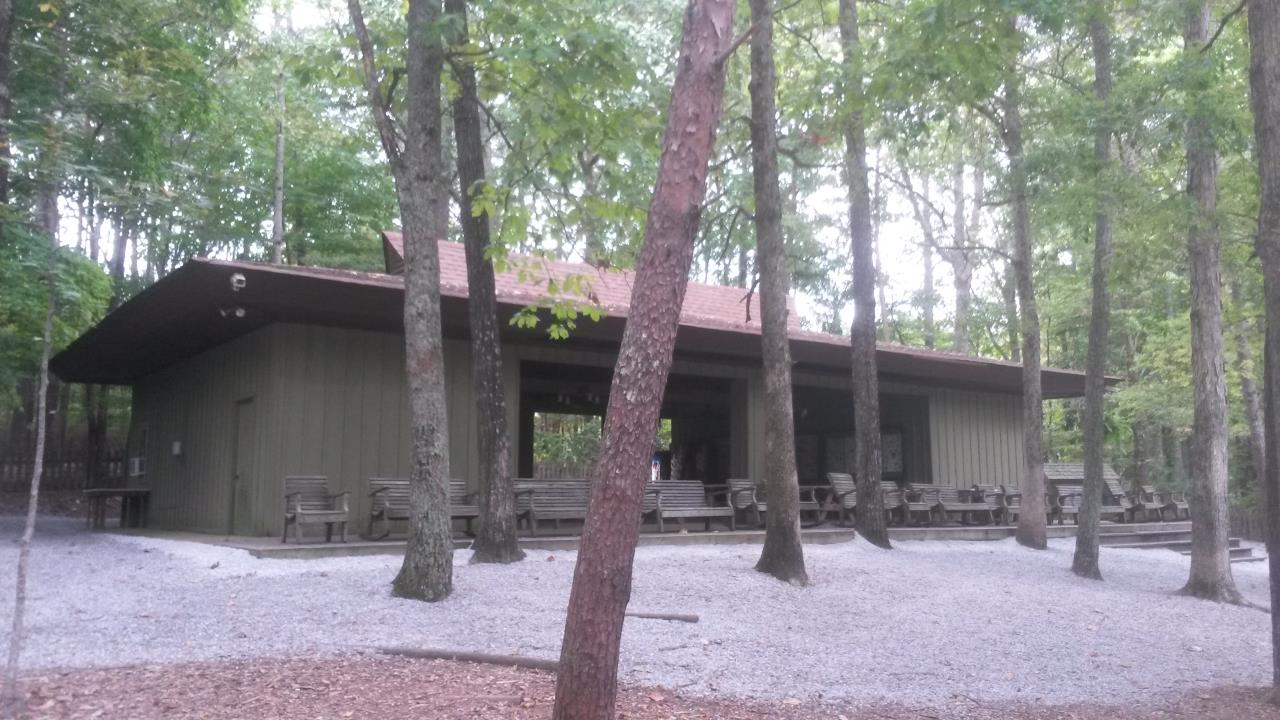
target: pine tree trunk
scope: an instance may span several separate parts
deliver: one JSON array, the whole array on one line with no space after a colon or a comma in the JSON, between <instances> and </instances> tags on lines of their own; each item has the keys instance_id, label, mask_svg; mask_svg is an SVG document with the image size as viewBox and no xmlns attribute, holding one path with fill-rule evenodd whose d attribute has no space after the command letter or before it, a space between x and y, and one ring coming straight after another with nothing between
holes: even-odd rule
<instances>
[{"instance_id":1,"label":"pine tree trunk","mask_svg":"<svg viewBox=\"0 0 1280 720\"><path fill-rule=\"evenodd\" d=\"M1192 548L1190 576L1183 592L1188 595L1223 602L1241 602L1230 571L1227 508L1228 458L1228 430L1224 343L1222 322L1220 240L1216 222L1217 168L1216 144L1211 125L1208 91L1211 85L1212 60L1201 51L1209 40L1211 5L1206 1L1189 10L1184 38L1192 74L1188 91L1193 105L1186 126L1187 190L1191 208L1188 218L1188 252L1191 276L1191 362L1194 405L1189 496L1192 525Z\"/></svg>"},{"instance_id":2,"label":"pine tree trunk","mask_svg":"<svg viewBox=\"0 0 1280 720\"><path fill-rule=\"evenodd\" d=\"M688 4L657 177L634 281L629 312L611 388L601 448L593 473L592 489L568 608L554 711L554 720L605 720L613 717L617 686L617 665L625 610L630 597L632 565L639 534L640 512L663 394L670 367L706 185L708 164L722 107L725 76L723 56L733 43L734 0L693 0Z\"/></svg>"},{"instance_id":3,"label":"pine tree trunk","mask_svg":"<svg viewBox=\"0 0 1280 720\"><path fill-rule=\"evenodd\" d=\"M1111 140L1109 99L1112 85L1111 34L1108 12L1102 3L1094 3L1090 9L1092 15L1089 25L1094 63L1094 91L1098 106L1094 143L1095 181L1097 189L1095 221L1091 314L1086 366L1086 384L1084 418L1084 496L1081 503L1072 569L1075 574L1088 578L1102 579L1099 564L1099 529L1104 479L1105 403L1107 362L1110 319L1109 273L1112 251L1112 205L1110 192Z\"/></svg>"},{"instance_id":4,"label":"pine tree trunk","mask_svg":"<svg viewBox=\"0 0 1280 720\"><path fill-rule=\"evenodd\" d=\"M487 213L475 214L472 196L481 191L486 180L482 131L474 66L460 57L453 67L459 89L453 107L458 175L461 185L460 206L466 253L469 295L470 344L472 357L472 381L477 409L477 445L479 456L480 513L478 533L473 548L472 563L508 563L523 560L524 554L517 542L514 487L509 469L510 450L493 264L485 255L490 245L490 223ZM467 0L445 0L445 11L453 16L454 46L468 43Z\"/></svg>"},{"instance_id":5,"label":"pine tree trunk","mask_svg":"<svg viewBox=\"0 0 1280 720\"><path fill-rule=\"evenodd\" d=\"M857 501L855 512L855 525L858 533L874 545L890 547L881 486L881 456L879 398L876 356L876 281L873 256L871 212L867 179L865 126L862 111L865 100L862 88L864 78L862 49L860 44L857 0L839 0L839 22L843 56L842 62L844 102L845 169L849 198L849 213L853 280L854 314L851 330L852 388L854 411L854 465Z\"/></svg>"},{"instance_id":6,"label":"pine tree trunk","mask_svg":"<svg viewBox=\"0 0 1280 720\"><path fill-rule=\"evenodd\" d=\"M9 201L9 175L11 158L10 145L11 88L10 81L12 35L15 19L14 0L0 0L0 206L6 206ZM3 235L4 222L0 220L0 239Z\"/></svg>"},{"instance_id":7,"label":"pine tree trunk","mask_svg":"<svg viewBox=\"0 0 1280 720\"><path fill-rule=\"evenodd\" d=\"M1248 446L1254 481L1261 484L1263 469L1265 465L1265 429L1260 394L1255 378L1254 353L1251 339L1252 323L1242 318L1235 326L1236 366L1239 377L1245 418L1248 431ZM1233 304L1241 305L1243 296L1238 279L1233 278L1230 287Z\"/></svg>"},{"instance_id":8,"label":"pine tree trunk","mask_svg":"<svg viewBox=\"0 0 1280 720\"><path fill-rule=\"evenodd\" d=\"M973 267L968 248L971 243L969 221L966 212L966 198L964 186L964 163L957 159L952 165L953 203L953 235L955 248L939 253L952 269L954 297L954 320L952 349L956 352L968 355L971 351L971 343L969 325L972 308L972 297ZM975 172L975 186L974 209L976 219L981 201L979 185L982 181L980 172Z\"/></svg>"},{"instance_id":9,"label":"pine tree trunk","mask_svg":"<svg viewBox=\"0 0 1280 720\"><path fill-rule=\"evenodd\" d=\"M1256 247L1263 270L1266 326L1265 330L1263 399L1266 458L1261 472L1266 519L1271 608L1280 608L1280 0L1253 0L1248 6L1248 23L1251 49L1250 84L1260 184L1259 220ZM1280 612L1272 611L1271 618L1273 657L1273 702L1280 703Z\"/></svg>"},{"instance_id":10,"label":"pine tree trunk","mask_svg":"<svg viewBox=\"0 0 1280 720\"><path fill-rule=\"evenodd\" d=\"M272 227L271 263L282 263L284 248L284 223L285 133L286 98L283 59L279 57L275 81L276 105L274 176ZM273 29L278 43L281 30L283 11L280 0L275 0L273 3L274 25Z\"/></svg>"},{"instance_id":11,"label":"pine tree trunk","mask_svg":"<svg viewBox=\"0 0 1280 720\"><path fill-rule=\"evenodd\" d=\"M1024 546L1039 549L1047 548L1047 533L1046 529L1040 323L1034 285L1034 267L1021 109L1021 79L1016 70L1010 72L1006 79L1003 100L1003 125L1001 131L1009 163L1009 178L1013 218L1014 267L1021 325L1022 394L1025 471L1021 487L1022 503L1016 534L1017 541Z\"/></svg>"},{"instance_id":12,"label":"pine tree trunk","mask_svg":"<svg viewBox=\"0 0 1280 720\"><path fill-rule=\"evenodd\" d=\"M755 205L754 217L759 268L765 403L765 468L768 503L768 514L764 545L756 569L786 582L805 586L808 581L801 544L798 477L796 463L787 301L790 279L782 228L782 205L778 179L772 0L750 0L750 9L754 32L750 41L751 148Z\"/></svg>"}]
</instances>

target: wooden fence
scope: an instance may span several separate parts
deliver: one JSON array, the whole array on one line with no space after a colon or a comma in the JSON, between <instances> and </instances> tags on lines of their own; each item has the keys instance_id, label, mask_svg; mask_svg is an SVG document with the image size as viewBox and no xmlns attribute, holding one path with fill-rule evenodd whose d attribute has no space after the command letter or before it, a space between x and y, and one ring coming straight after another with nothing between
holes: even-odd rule
<instances>
[{"instance_id":1,"label":"wooden fence","mask_svg":"<svg viewBox=\"0 0 1280 720\"><path fill-rule=\"evenodd\" d=\"M41 489L51 491L81 490L89 487L89 474L86 470L86 460L82 452L72 455L46 457L41 482ZM23 455L0 456L0 492L25 492L29 490L35 455ZM108 484L114 479L118 481L125 476L125 455L123 449L114 449L107 452L99 461L99 468L95 476Z\"/></svg>"}]
</instances>

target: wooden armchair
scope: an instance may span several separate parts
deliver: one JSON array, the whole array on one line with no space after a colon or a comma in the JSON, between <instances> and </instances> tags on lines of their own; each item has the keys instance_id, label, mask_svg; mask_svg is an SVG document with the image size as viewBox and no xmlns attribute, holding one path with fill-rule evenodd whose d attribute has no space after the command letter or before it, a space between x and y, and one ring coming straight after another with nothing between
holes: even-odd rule
<instances>
[{"instance_id":1,"label":"wooden armchair","mask_svg":"<svg viewBox=\"0 0 1280 720\"><path fill-rule=\"evenodd\" d=\"M297 542L302 543L301 524L322 524L326 526L326 542L331 541L335 524L339 525L342 543L347 541L346 532L349 513L349 492L330 493L326 476L290 476L284 478L283 487L284 504L284 528L282 534L282 543L287 542L289 525L293 525Z\"/></svg>"}]
</instances>

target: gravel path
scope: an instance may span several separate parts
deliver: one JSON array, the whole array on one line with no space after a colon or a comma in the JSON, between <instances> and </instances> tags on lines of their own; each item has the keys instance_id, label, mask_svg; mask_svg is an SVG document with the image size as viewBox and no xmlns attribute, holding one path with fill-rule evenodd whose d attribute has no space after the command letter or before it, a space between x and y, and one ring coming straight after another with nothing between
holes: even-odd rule
<instances>
[{"instance_id":1,"label":"gravel path","mask_svg":"<svg viewBox=\"0 0 1280 720\"><path fill-rule=\"evenodd\" d=\"M1104 584L1081 580L1069 574L1072 541L1053 541L1045 553L1020 549L1012 542L901 542L890 552L855 543L805 548L812 586L797 589L753 572L758 546L642 548L637 553L632 609L698 613L700 624L629 620L623 639L622 677L630 684L679 688L685 693L941 706L963 696L982 702L1067 703L1164 695L1191 687L1267 684L1270 678L1269 617L1257 609L1221 606L1171 595L1186 578L1188 559L1170 551L1103 550ZM77 520L46 518L35 545L25 668L86 667L326 653L386 644L442 646L556 658L575 554L531 552L528 561L511 566L468 566L466 551L457 553L454 597L433 606L389 597L398 557L257 561L243 551L196 543L81 532ZM19 518L0 516L0 588L12 587ZM1265 562L1234 566L1237 582L1248 599L1263 604L1268 594ZM11 609L7 597L0 611L0 627L7 631Z\"/></svg>"}]
</instances>

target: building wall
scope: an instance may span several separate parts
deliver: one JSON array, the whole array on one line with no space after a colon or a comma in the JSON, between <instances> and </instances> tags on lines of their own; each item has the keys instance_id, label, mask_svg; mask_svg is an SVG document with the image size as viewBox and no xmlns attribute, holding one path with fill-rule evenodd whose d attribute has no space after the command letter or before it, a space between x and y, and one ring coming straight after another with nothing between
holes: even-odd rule
<instances>
[{"instance_id":1,"label":"building wall","mask_svg":"<svg viewBox=\"0 0 1280 720\"><path fill-rule=\"evenodd\" d=\"M1020 396L933 388L928 391L930 407L930 431L935 482L958 487L968 487L974 484L1020 486L1024 472L1023 427Z\"/></svg>"},{"instance_id":2,"label":"building wall","mask_svg":"<svg viewBox=\"0 0 1280 720\"><path fill-rule=\"evenodd\" d=\"M232 497L232 464L236 431L236 401L260 396L270 384L270 335L260 330L150 376L134 387L129 456L145 458L145 478L130 478L131 483L146 482L151 489L151 522L155 526L223 534L229 531ZM249 451L251 464L263 463L270 446L262 442ZM180 443L180 454L174 454L174 443Z\"/></svg>"},{"instance_id":3,"label":"building wall","mask_svg":"<svg viewBox=\"0 0 1280 720\"><path fill-rule=\"evenodd\" d=\"M155 526L218 533L277 534L282 528L281 481L287 475L325 475L334 491L351 491L352 532L361 530L368 516L367 477L407 477L409 450L408 404L401 334L276 323L150 376L135 386L131 454L146 455L146 482L153 490L152 521ZM1018 485L1022 466L1020 402L1017 396L943 389L896 383L882 383L882 392L927 399L927 442L913 442L911 464L933 482L965 487L974 483ZM763 383L760 369L677 358L673 372L731 379L733 388L730 465L734 474L760 479L763 471ZM476 483L478 461L467 342L449 339L445 346L451 475ZM613 364L613 354L546 344L504 348L509 424L514 437L519 416L519 365L522 360L604 366ZM245 508L231 528L237 404L251 399L256 425L247 453L240 502ZM848 388L847 377L797 374L796 384ZM912 435L924 436L925 428L913 426ZM174 441L181 442L181 454L172 454ZM512 469L518 450L512 442Z\"/></svg>"}]
</instances>

